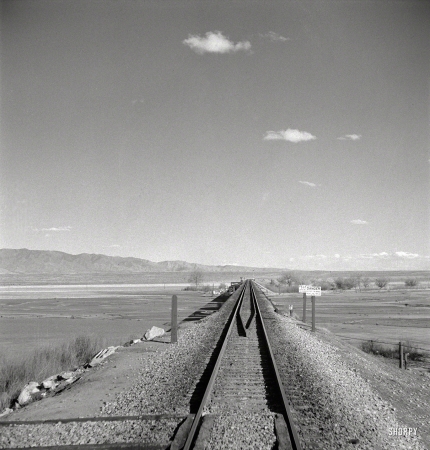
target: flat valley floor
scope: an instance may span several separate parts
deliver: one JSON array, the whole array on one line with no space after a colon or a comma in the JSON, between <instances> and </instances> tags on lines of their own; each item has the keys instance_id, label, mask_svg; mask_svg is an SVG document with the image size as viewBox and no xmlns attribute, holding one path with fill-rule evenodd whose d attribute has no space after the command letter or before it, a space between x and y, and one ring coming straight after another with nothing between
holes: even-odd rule
<instances>
[{"instance_id":1,"label":"flat valley floor","mask_svg":"<svg viewBox=\"0 0 430 450\"><path fill-rule=\"evenodd\" d=\"M409 341L414 346L427 349L430 356L430 289L396 289L394 290L375 290L323 292L321 297L316 297L316 327L325 328L358 348L363 340L373 340L396 345L401 341L405 343ZM274 293L269 296L284 314L289 314L289 305L293 305L293 313L301 321L303 317L303 294L284 294L278 295ZM311 305L311 299L307 298L306 307L306 322L310 325L312 320Z\"/></svg>"},{"instance_id":2,"label":"flat valley floor","mask_svg":"<svg viewBox=\"0 0 430 450\"><path fill-rule=\"evenodd\" d=\"M44 286L0 286L0 356L9 359L18 359L29 354L36 348L59 344L66 342L79 335L94 335L99 337L105 346L114 345L121 345L132 339L141 338L150 327L157 326L169 331L171 324L171 303L172 295L178 295L178 322L183 321L198 310L197 319L219 308L222 304L210 293L184 291L182 286L160 285L46 285Z\"/></svg>"}]
</instances>

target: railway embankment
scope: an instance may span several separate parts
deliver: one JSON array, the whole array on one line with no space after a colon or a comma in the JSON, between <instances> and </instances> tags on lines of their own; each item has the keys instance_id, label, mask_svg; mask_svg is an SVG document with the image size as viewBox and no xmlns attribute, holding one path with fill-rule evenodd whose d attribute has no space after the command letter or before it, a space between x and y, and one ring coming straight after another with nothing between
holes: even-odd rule
<instances>
[{"instance_id":1,"label":"railway embankment","mask_svg":"<svg viewBox=\"0 0 430 450\"><path fill-rule=\"evenodd\" d=\"M271 325L268 330L271 340L276 351L275 355L284 385L291 402L292 412L303 440L309 448L335 449L351 448L374 449L382 448L409 449L428 448L428 425L425 418L430 411L430 405L426 403L421 415L417 408L405 410L408 404L422 405L425 400L416 396L410 397L414 386L419 395L428 395L430 391L428 385L430 378L427 374L400 370L388 364L380 358L375 358L339 341L334 335L324 329L312 334L309 327L296 320L272 313L273 307L267 301L265 314L271 316ZM386 387L390 383L395 392L389 396Z\"/></svg>"},{"instance_id":2,"label":"railway embankment","mask_svg":"<svg viewBox=\"0 0 430 450\"><path fill-rule=\"evenodd\" d=\"M234 298L230 298L220 311L182 330L177 344L143 343L123 350L95 369L91 378L80 380L71 389L45 401L33 404L8 416L9 425L0 425L0 448L57 445L138 442L156 445L168 445L174 432L190 411L190 403L226 320L233 307ZM399 370L377 357L365 354L340 340L323 329L313 333L302 323L275 313L267 301L263 314L268 320L268 329L277 361L304 449L430 449L430 437L428 421L430 414L430 376L424 372ZM95 417L94 421L74 421L62 423L67 405L71 405L67 417ZM98 391L97 401L88 401L90 389L97 390L97 383L104 387ZM40 420L53 418L53 423L23 423L18 426L17 421ZM146 420L137 420L136 416L148 415ZM154 420L156 414L162 420Z\"/></svg>"}]
</instances>

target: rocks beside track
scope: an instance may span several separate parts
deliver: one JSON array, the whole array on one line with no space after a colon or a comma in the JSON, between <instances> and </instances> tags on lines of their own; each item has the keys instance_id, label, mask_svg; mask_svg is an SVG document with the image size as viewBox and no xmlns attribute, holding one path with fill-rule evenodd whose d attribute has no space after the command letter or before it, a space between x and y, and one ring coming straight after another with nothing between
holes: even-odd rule
<instances>
[{"instance_id":1,"label":"rocks beside track","mask_svg":"<svg viewBox=\"0 0 430 450\"><path fill-rule=\"evenodd\" d=\"M170 438L181 419L169 418L156 420L130 420L111 422L113 421L98 421L58 423L27 425L12 425L1 430L0 437L0 448L16 448L32 446L46 446L78 445L103 444L107 443L118 444L144 442L149 445L163 443L168 446Z\"/></svg>"}]
</instances>

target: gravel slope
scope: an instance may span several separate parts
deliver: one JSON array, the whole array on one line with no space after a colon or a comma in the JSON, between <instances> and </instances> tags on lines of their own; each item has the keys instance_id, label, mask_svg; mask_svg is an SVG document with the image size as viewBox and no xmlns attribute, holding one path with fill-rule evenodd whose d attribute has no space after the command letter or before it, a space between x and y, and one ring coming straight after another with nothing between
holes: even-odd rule
<instances>
[{"instance_id":1,"label":"gravel slope","mask_svg":"<svg viewBox=\"0 0 430 450\"><path fill-rule=\"evenodd\" d=\"M395 429L407 426L398 419L395 408L381 397L365 378L361 376L357 370L346 362L338 348L325 341L316 333L301 329L295 320L276 314L271 304L266 300L264 308L264 316L272 318L268 331L274 350L275 356L287 394L292 403L292 412L298 427L304 449L312 448L329 449L423 449L427 448L415 435L399 436L390 435Z\"/></svg>"}]
</instances>

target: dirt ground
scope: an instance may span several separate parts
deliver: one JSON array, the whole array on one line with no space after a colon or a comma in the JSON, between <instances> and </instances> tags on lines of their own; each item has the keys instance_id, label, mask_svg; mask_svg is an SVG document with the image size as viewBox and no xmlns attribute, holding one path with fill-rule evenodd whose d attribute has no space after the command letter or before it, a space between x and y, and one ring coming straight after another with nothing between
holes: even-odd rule
<instances>
[{"instance_id":1,"label":"dirt ground","mask_svg":"<svg viewBox=\"0 0 430 450\"><path fill-rule=\"evenodd\" d=\"M144 357L156 351L161 352L171 344L167 343L170 337L166 335L165 343L160 339L156 342L142 342L129 347L120 348L103 362L83 373L80 379L66 390L53 397L49 397L37 402L35 402L0 419L0 421L27 421L94 417L99 416L104 403L113 399L116 394L129 388L134 383L136 375L144 362Z\"/></svg>"}]
</instances>

